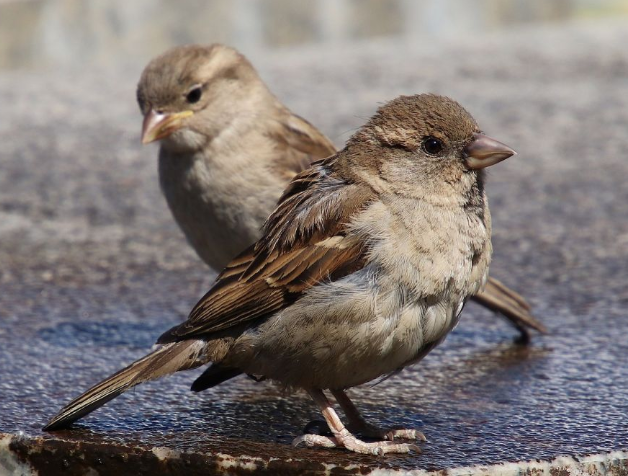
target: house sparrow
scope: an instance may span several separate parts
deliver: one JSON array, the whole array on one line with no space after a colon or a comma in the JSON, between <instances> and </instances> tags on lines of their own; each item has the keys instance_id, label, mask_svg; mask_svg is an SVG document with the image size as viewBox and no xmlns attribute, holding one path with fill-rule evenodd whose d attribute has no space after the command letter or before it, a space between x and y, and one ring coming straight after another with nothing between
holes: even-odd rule
<instances>
[{"instance_id":1,"label":"house sparrow","mask_svg":"<svg viewBox=\"0 0 628 476\"><path fill-rule=\"evenodd\" d=\"M275 206L283 189L296 174L307 168L312 161L327 157L335 153L334 145L311 124L288 110L269 90L247 59L232 48L217 44L209 46L191 45L173 48L149 63L142 74L137 91L138 102L143 116L142 143L160 140L159 173L161 187L174 217L191 244L203 261L216 270L222 270L229 260L260 238L262 225ZM545 333L545 327L530 314L530 306L521 296L494 279L490 279L486 290L473 298L482 305L505 316L519 330L524 341L529 339L527 327Z\"/></svg>"},{"instance_id":2,"label":"house sparrow","mask_svg":"<svg viewBox=\"0 0 628 476\"><path fill-rule=\"evenodd\" d=\"M381 107L336 155L316 162L292 180L264 226L260 240L228 264L209 291L193 309L187 321L165 332L158 340L156 350L88 390L61 410L45 427L46 431L63 428L135 385L172 373L212 363L204 377L213 376L216 383L240 372L271 379L286 388L305 388L319 407L332 432L332 437L308 434L298 437L294 443L309 446L338 447L365 454L408 452L419 447L394 438L423 439L418 430L382 430L366 424L344 390L399 371L420 360L444 339L457 323L466 300L477 293L486 283L492 250L490 214L484 188L483 169L516 154L511 148L484 135L473 118L455 101L438 95L401 96ZM365 433L387 439L364 443L345 427L323 392L329 388L355 428L361 426ZM196 132L179 131L168 136L169 147L185 150Z\"/></svg>"}]
</instances>

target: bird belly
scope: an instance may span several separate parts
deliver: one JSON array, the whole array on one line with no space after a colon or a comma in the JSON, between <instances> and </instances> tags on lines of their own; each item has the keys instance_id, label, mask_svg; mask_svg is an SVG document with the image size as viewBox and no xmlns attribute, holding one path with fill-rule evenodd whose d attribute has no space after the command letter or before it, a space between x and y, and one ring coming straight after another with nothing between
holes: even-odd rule
<instances>
[{"instance_id":1,"label":"bird belly","mask_svg":"<svg viewBox=\"0 0 628 476\"><path fill-rule=\"evenodd\" d=\"M230 352L226 361L252 374L263 375L290 387L330 388L341 389L361 384L393 372L419 359L443 339L455 323L455 303L440 302L429 304L423 300L407 301L401 297L406 294L398 289L382 290L371 280L354 277L317 286L294 305L271 318L264 324L245 333Z\"/></svg>"}]
</instances>

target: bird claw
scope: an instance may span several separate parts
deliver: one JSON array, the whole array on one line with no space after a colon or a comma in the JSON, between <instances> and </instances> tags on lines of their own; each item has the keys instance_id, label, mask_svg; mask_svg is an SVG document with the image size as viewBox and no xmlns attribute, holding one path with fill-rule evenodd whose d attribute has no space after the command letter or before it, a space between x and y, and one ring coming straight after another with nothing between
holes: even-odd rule
<instances>
[{"instance_id":1,"label":"bird claw","mask_svg":"<svg viewBox=\"0 0 628 476\"><path fill-rule=\"evenodd\" d=\"M408 453L412 452L421 453L421 449L416 444L401 443L397 443L390 441L364 442L347 432L346 434L340 434L334 437L310 434L302 435L294 439L292 444L296 447L302 445L312 448L318 447L327 448L344 448L353 452L378 456L390 453Z\"/></svg>"},{"instance_id":2,"label":"bird claw","mask_svg":"<svg viewBox=\"0 0 628 476\"><path fill-rule=\"evenodd\" d=\"M361 420L361 422L348 425L348 430L352 433L361 435L362 437L371 439L392 441L397 439L416 440L427 443L427 439L423 433L415 429L399 428L395 427L388 429L384 429ZM330 437L333 435L327 424L324 420L313 420L307 424L303 431L304 434L309 434Z\"/></svg>"},{"instance_id":3,"label":"bird claw","mask_svg":"<svg viewBox=\"0 0 628 476\"><path fill-rule=\"evenodd\" d=\"M314 447L335 448L339 446L335 438L316 434L312 434L308 433L300 436L296 438L292 441L292 446L297 447L301 445L308 447Z\"/></svg>"},{"instance_id":4,"label":"bird claw","mask_svg":"<svg viewBox=\"0 0 628 476\"><path fill-rule=\"evenodd\" d=\"M386 432L384 436L386 440L392 441L396 439L401 439L418 440L423 442L427 442L427 439L423 433L415 429L405 429L399 428L397 429L392 429Z\"/></svg>"},{"instance_id":5,"label":"bird claw","mask_svg":"<svg viewBox=\"0 0 628 476\"><path fill-rule=\"evenodd\" d=\"M418 440L423 442L427 442L427 439L423 433L415 429L396 428L384 429L368 423L363 423L354 426L350 424L349 429L352 433L358 433L366 438L379 439L390 441L397 439Z\"/></svg>"}]
</instances>

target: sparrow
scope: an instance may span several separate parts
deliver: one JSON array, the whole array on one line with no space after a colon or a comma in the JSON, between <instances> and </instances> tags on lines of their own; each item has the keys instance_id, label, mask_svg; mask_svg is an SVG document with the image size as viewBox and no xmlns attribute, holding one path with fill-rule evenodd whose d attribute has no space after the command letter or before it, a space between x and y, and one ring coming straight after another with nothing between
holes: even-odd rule
<instances>
[{"instance_id":1,"label":"sparrow","mask_svg":"<svg viewBox=\"0 0 628 476\"><path fill-rule=\"evenodd\" d=\"M423 434L413 429L384 430L366 422L346 393L346 389L389 375L419 361L441 342L456 324L466 301L481 290L487 280L492 250L490 213L484 186L484 169L516 154L511 148L483 134L473 117L458 103L441 95L402 96L380 107L374 116L350 138L343 151L314 163L291 181L265 223L260 239L226 265L211 288L192 310L187 320L162 334L152 352L93 387L63 408L43 429L62 429L132 387L172 373L211 364L201 377L205 386L212 380L215 385L241 372L272 380L285 389L305 389L320 409L333 436L304 434L293 443L310 447L338 447L364 454L406 453L419 446L398 439L424 439ZM170 147L185 150L196 132L179 131L169 135ZM344 425L323 391L329 390L349 419L349 428ZM355 430L381 439L368 443L355 436Z\"/></svg>"},{"instance_id":2,"label":"sparrow","mask_svg":"<svg viewBox=\"0 0 628 476\"><path fill-rule=\"evenodd\" d=\"M137 98L143 117L142 140L144 144L159 140L159 177L161 188L174 218L201 259L215 270L221 271L233 257L259 239L264 222L273 210L282 192L294 176L308 167L314 161L333 155L336 151L331 141L306 120L294 114L273 95L248 60L234 49L218 44L208 46L192 45L176 47L153 59L142 73L137 90ZM495 279L490 279L485 290L473 298L482 305L505 316L521 333L520 341L529 341L528 327L544 333L546 328L531 315L529 305L524 298Z\"/></svg>"}]
</instances>

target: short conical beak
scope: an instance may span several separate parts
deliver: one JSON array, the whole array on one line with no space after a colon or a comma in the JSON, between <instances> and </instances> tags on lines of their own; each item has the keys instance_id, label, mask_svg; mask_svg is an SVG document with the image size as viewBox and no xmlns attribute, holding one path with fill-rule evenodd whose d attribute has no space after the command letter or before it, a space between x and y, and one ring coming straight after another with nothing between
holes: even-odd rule
<instances>
[{"instance_id":1,"label":"short conical beak","mask_svg":"<svg viewBox=\"0 0 628 476\"><path fill-rule=\"evenodd\" d=\"M144 116L142 128L142 134L141 138L142 144L147 144L151 142L165 138L182 127L182 120L189 116L193 115L193 111L184 111L176 113L163 113L157 112L152 109Z\"/></svg>"},{"instance_id":2,"label":"short conical beak","mask_svg":"<svg viewBox=\"0 0 628 476\"><path fill-rule=\"evenodd\" d=\"M480 133L474 133L472 141L464 147L465 158L468 166L472 169L481 169L498 163L516 154L514 150L502 143Z\"/></svg>"}]
</instances>

